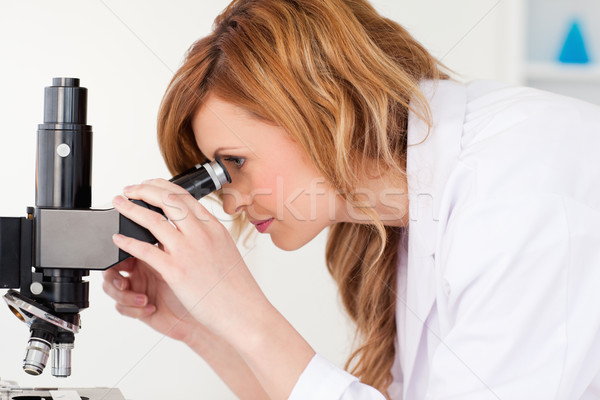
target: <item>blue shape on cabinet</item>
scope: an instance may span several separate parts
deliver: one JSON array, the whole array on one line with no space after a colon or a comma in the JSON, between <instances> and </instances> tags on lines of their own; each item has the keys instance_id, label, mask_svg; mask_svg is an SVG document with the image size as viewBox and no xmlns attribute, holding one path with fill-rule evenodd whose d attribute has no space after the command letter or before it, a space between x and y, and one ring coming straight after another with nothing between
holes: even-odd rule
<instances>
[{"instance_id":1,"label":"blue shape on cabinet","mask_svg":"<svg viewBox=\"0 0 600 400\"><path fill-rule=\"evenodd\" d=\"M574 21L571 25L570 29L562 49L559 60L564 63L574 63L583 64L589 62L589 58L580 26L579 21Z\"/></svg>"}]
</instances>

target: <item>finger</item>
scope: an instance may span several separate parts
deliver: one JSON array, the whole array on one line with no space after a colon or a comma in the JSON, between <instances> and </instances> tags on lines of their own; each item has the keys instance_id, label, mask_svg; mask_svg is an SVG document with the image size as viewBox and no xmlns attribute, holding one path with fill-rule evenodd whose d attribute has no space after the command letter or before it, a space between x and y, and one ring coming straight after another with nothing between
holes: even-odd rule
<instances>
[{"instance_id":1,"label":"finger","mask_svg":"<svg viewBox=\"0 0 600 400\"><path fill-rule=\"evenodd\" d=\"M188 195L187 199L190 201L187 203L192 209L195 204L200 204L198 199L195 198L188 192L180 186L170 181L160 178L146 180L141 183L156 186L164 189L172 193L177 194ZM206 212L205 217L210 218L210 217L214 218L213 214L209 212L204 208ZM209 194L207 191L205 195ZM205 215L201 215L202 218Z\"/></svg>"},{"instance_id":2,"label":"finger","mask_svg":"<svg viewBox=\"0 0 600 400\"><path fill-rule=\"evenodd\" d=\"M113 203L117 211L134 222L146 228L155 236L157 240L168 244L173 242L179 233L176 228L175 230L164 216L154 211L138 205L121 196L118 196L113 199Z\"/></svg>"},{"instance_id":3,"label":"finger","mask_svg":"<svg viewBox=\"0 0 600 400\"><path fill-rule=\"evenodd\" d=\"M150 185L159 187L170 191L174 193L188 193L184 188L172 182L162 178L153 178L155 179L150 179L142 181L141 185Z\"/></svg>"},{"instance_id":4,"label":"finger","mask_svg":"<svg viewBox=\"0 0 600 400\"><path fill-rule=\"evenodd\" d=\"M173 183L163 179L146 180L144 184L130 186L127 190L127 196L130 198L141 199L154 206L161 208L165 214L182 232L186 233L197 226L196 220L207 222L213 222L217 219L190 194L182 188Z\"/></svg>"},{"instance_id":5,"label":"finger","mask_svg":"<svg viewBox=\"0 0 600 400\"><path fill-rule=\"evenodd\" d=\"M108 282L120 290L124 290L128 288L129 284L129 279L120 274L120 272L111 268L111 269L103 272L104 283Z\"/></svg>"},{"instance_id":6,"label":"finger","mask_svg":"<svg viewBox=\"0 0 600 400\"><path fill-rule=\"evenodd\" d=\"M157 272L163 278L163 272L166 272L165 266L168 266L168 257L166 253L162 251L155 245L132 238L120 234L113 235L113 243L124 251L139 259L149 266L153 270Z\"/></svg>"},{"instance_id":7,"label":"finger","mask_svg":"<svg viewBox=\"0 0 600 400\"><path fill-rule=\"evenodd\" d=\"M111 267L109 270L113 270L123 272L131 273L135 268L136 270L136 261L134 257L128 257L128 258Z\"/></svg>"},{"instance_id":8,"label":"finger","mask_svg":"<svg viewBox=\"0 0 600 400\"><path fill-rule=\"evenodd\" d=\"M120 314L130 317L138 319L146 317L150 315L156 311L156 307L153 305L148 305L144 307L134 307L124 306L116 303L115 307Z\"/></svg>"},{"instance_id":9,"label":"finger","mask_svg":"<svg viewBox=\"0 0 600 400\"><path fill-rule=\"evenodd\" d=\"M124 290L118 287L112 282L107 280L103 282L103 290L112 298L119 304L123 306L134 307L145 307L148 303L148 296L142 293L138 293L128 290Z\"/></svg>"},{"instance_id":10,"label":"finger","mask_svg":"<svg viewBox=\"0 0 600 400\"><path fill-rule=\"evenodd\" d=\"M120 263L114 266L107 270L102 271L103 277L106 279L112 279L110 280L119 279L125 279L124 282L126 282L128 277L131 275L136 268L135 263L131 261L135 259L133 257L129 257Z\"/></svg>"},{"instance_id":11,"label":"finger","mask_svg":"<svg viewBox=\"0 0 600 400\"><path fill-rule=\"evenodd\" d=\"M171 193L165 192L163 201L165 213L181 232L185 234L192 233L197 233L198 228L211 230L217 220L205 207L189 194Z\"/></svg>"},{"instance_id":12,"label":"finger","mask_svg":"<svg viewBox=\"0 0 600 400\"><path fill-rule=\"evenodd\" d=\"M157 186L169 191L176 195L183 194L188 195L183 197L186 201L186 205L188 205L191 210L195 211L195 216L200 218L204 220L217 220L215 216L211 213L195 198L188 192L180 186L172 182L165 179L159 178L144 181L141 183Z\"/></svg>"}]
</instances>

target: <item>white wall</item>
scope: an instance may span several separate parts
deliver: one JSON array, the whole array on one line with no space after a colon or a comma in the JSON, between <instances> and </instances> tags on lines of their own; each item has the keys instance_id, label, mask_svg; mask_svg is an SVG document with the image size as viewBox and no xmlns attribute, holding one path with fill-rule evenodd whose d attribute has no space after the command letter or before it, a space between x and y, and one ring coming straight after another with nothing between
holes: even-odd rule
<instances>
[{"instance_id":1,"label":"white wall","mask_svg":"<svg viewBox=\"0 0 600 400\"><path fill-rule=\"evenodd\" d=\"M112 197L120 193L123 186L154 177L170 177L159 154L155 136L155 118L161 95L189 45L209 31L213 19L229 1L123 1L34 0L25 2L0 2L0 181L2 185L0 216L24 216L26 206L34 206L35 144L37 124L42 122L43 90L55 76L76 76L89 91L88 122L94 129L93 181L93 202L95 207L109 207ZM47 371L40 377L29 377L21 371L21 362L28 336L27 328L0 304L0 378L17 380L23 385L77 387L116 386L130 399L198 398L229 399L235 397L202 360L181 344L161 337L138 322L121 316L113 308L113 303L101 290L101 273L91 273L90 308L82 313L83 329L76 339L72 377L58 382ZM513 42L515 33L508 23L518 16L517 0L504 0L494 7L498 0L378 0L373 3L382 12L403 24L435 54L465 78L493 78L510 81L515 80L515 55L520 50ZM318 238L299 251L286 253L274 247L267 236L260 237L255 248L246 256L246 261L271 301L307 339L317 351L341 366L350 349L352 329L341 309L334 284L326 271L324 263L325 231Z\"/></svg>"}]
</instances>

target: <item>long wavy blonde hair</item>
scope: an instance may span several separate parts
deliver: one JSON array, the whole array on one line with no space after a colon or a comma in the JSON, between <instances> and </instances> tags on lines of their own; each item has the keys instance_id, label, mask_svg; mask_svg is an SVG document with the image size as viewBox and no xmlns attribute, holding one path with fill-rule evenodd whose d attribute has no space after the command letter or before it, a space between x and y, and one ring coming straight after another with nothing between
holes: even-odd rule
<instances>
[{"instance_id":1,"label":"long wavy blonde hair","mask_svg":"<svg viewBox=\"0 0 600 400\"><path fill-rule=\"evenodd\" d=\"M387 389L393 379L390 370L394 361L397 248L403 229L384 225L373 210L364 206L354 193L362 176L358 166L365 162L376 162L377 174L390 173L398 179L406 179L407 119L410 108L426 121L430 120L428 105L417 87L420 79L447 79L442 65L433 57L400 25L382 16L365 0L234 0L215 20L213 32L192 45L165 93L158 116L158 138L163 157L171 173L176 174L206 159L197 147L191 125L192 119L209 92L246 109L257 116L283 127L300 145L321 174L333 185L348 203L360 207L371 223L334 223L330 228L326 251L327 268L338 284L343 305L356 325L356 336L360 344L349 357L344 368L389 397ZM233 222L232 234L239 239L248 224L247 216L243 214ZM222 200L222 193L217 193L217 199Z\"/></svg>"}]
</instances>

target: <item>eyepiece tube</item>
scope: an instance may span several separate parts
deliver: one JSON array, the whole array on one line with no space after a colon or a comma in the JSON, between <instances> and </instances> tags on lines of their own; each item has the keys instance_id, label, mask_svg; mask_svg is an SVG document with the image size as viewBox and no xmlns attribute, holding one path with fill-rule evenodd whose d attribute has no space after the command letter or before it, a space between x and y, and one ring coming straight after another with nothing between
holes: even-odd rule
<instances>
[{"instance_id":1,"label":"eyepiece tube","mask_svg":"<svg viewBox=\"0 0 600 400\"><path fill-rule=\"evenodd\" d=\"M202 164L198 164L186 171L174 177L170 180L185 189L197 199L199 199L215 190L219 190L223 184L231 182L231 178L221 160L218 157L216 160Z\"/></svg>"},{"instance_id":2,"label":"eyepiece tube","mask_svg":"<svg viewBox=\"0 0 600 400\"><path fill-rule=\"evenodd\" d=\"M195 165L195 166L170 179L170 181L182 187L198 200L212 192L221 188L224 183L231 182L231 178L221 161L218 158L214 161ZM119 216L119 233L145 242L154 244L158 241L149 230L136 223L122 215ZM142 200L135 199L130 201L138 205L164 215L163 210L147 203ZM120 249L119 252L119 261L121 261L131 256L131 255Z\"/></svg>"},{"instance_id":3,"label":"eyepiece tube","mask_svg":"<svg viewBox=\"0 0 600 400\"><path fill-rule=\"evenodd\" d=\"M60 77L52 79L52 86L45 87L44 108L44 122L38 126L37 141L36 172L36 207L45 208L88 209L91 205L91 170L92 148L92 128L87 123L87 89L79 86L79 79L73 78Z\"/></svg>"}]
</instances>

